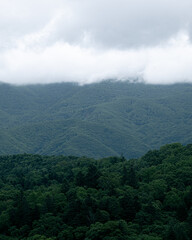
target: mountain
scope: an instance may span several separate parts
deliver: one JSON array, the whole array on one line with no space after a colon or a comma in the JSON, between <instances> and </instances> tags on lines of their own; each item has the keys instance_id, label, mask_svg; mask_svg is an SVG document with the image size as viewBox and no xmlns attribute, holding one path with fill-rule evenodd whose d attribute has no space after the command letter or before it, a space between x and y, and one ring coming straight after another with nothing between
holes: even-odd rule
<instances>
[{"instance_id":1,"label":"mountain","mask_svg":"<svg viewBox=\"0 0 192 240\"><path fill-rule=\"evenodd\" d=\"M117 82L107 81L102 83L80 86L75 84L67 83L40 85L14 86L5 84L0 84L0 154L33 153L47 155L58 155L62 154L66 155L87 156L97 158L109 156L118 156L123 155L128 158L132 158L139 157L147 151L168 143L177 142L184 144L192 142L192 85L188 84L164 85L147 85L139 83Z\"/></svg>"}]
</instances>

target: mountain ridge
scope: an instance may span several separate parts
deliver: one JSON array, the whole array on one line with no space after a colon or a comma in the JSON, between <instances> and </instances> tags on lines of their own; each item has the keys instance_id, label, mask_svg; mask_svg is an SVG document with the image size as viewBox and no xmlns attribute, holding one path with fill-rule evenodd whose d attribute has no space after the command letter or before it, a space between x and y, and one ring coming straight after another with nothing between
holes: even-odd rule
<instances>
[{"instance_id":1,"label":"mountain ridge","mask_svg":"<svg viewBox=\"0 0 192 240\"><path fill-rule=\"evenodd\" d=\"M4 84L0 85L0 146L1 144L0 154L33 153L48 155L58 155L60 154L81 156L84 155L97 158L113 155L119 156L124 155L128 158L138 157L147 151L168 143L179 142L186 144L192 141L190 133L192 129L192 85L188 84L163 85L147 85L139 83L115 82L107 81L102 83L80 86L76 84L65 83L44 85L13 86Z\"/></svg>"}]
</instances>

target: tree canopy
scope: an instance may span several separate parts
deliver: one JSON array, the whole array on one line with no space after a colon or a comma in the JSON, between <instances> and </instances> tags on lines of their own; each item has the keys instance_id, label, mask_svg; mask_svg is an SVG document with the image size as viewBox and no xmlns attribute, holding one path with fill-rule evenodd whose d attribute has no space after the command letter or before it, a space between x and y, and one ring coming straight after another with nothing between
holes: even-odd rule
<instances>
[{"instance_id":1,"label":"tree canopy","mask_svg":"<svg viewBox=\"0 0 192 240\"><path fill-rule=\"evenodd\" d=\"M14 240L18 239L27 240L143 240L192 240L192 145L184 146L176 142L175 144L165 145L158 150L150 151L139 159L133 159L127 160L123 157L112 157L96 160L87 157L61 156L44 156L28 154L0 156L0 240Z\"/></svg>"}]
</instances>

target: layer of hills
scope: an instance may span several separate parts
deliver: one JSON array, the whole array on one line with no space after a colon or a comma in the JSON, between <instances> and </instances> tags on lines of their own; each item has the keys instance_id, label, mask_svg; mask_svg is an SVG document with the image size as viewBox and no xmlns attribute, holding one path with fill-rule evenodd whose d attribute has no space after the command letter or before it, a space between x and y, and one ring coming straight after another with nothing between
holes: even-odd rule
<instances>
[{"instance_id":1,"label":"layer of hills","mask_svg":"<svg viewBox=\"0 0 192 240\"><path fill-rule=\"evenodd\" d=\"M46 156L28 154L0 156L0 240L7 240L188 240L192 239L192 145L183 146L179 143L164 146L157 150L150 151L141 158L127 161L124 157L112 157L96 160L84 157Z\"/></svg>"},{"instance_id":2,"label":"layer of hills","mask_svg":"<svg viewBox=\"0 0 192 240\"><path fill-rule=\"evenodd\" d=\"M118 156L123 155L128 158L134 158L140 156L150 149L158 148L161 145L174 142L180 142L184 144L192 142L192 85L182 84L167 86L150 85L121 82L109 82L81 86L67 83L43 85L17 86L12 86L4 84L0 84L0 154L33 153L47 155L70 155L95 157Z\"/></svg>"}]
</instances>

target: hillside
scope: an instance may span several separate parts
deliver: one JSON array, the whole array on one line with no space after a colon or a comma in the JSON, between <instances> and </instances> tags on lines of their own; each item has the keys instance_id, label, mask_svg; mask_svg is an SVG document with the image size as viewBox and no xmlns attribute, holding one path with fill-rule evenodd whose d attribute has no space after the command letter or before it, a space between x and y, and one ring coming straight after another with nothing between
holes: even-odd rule
<instances>
[{"instance_id":1,"label":"hillside","mask_svg":"<svg viewBox=\"0 0 192 240\"><path fill-rule=\"evenodd\" d=\"M171 144L162 147L158 150L150 151L141 158L127 161L124 157L112 157L96 160L84 157L46 156L24 154L18 155L0 156L0 240L112 240L192 240L192 145Z\"/></svg>"},{"instance_id":2,"label":"hillside","mask_svg":"<svg viewBox=\"0 0 192 240\"><path fill-rule=\"evenodd\" d=\"M169 86L161 86L138 84L122 82L103 82L103 83L80 86L67 83L43 85L19 86L12 86L4 84L0 84L0 154L33 153L47 155L58 155L60 154L82 156L84 155L97 158L109 156L118 156L123 155L128 158L132 158L139 157L147 151L151 149L157 148L164 144L175 142L180 142L184 144L192 142L192 85L185 84L181 84Z\"/></svg>"}]
</instances>

